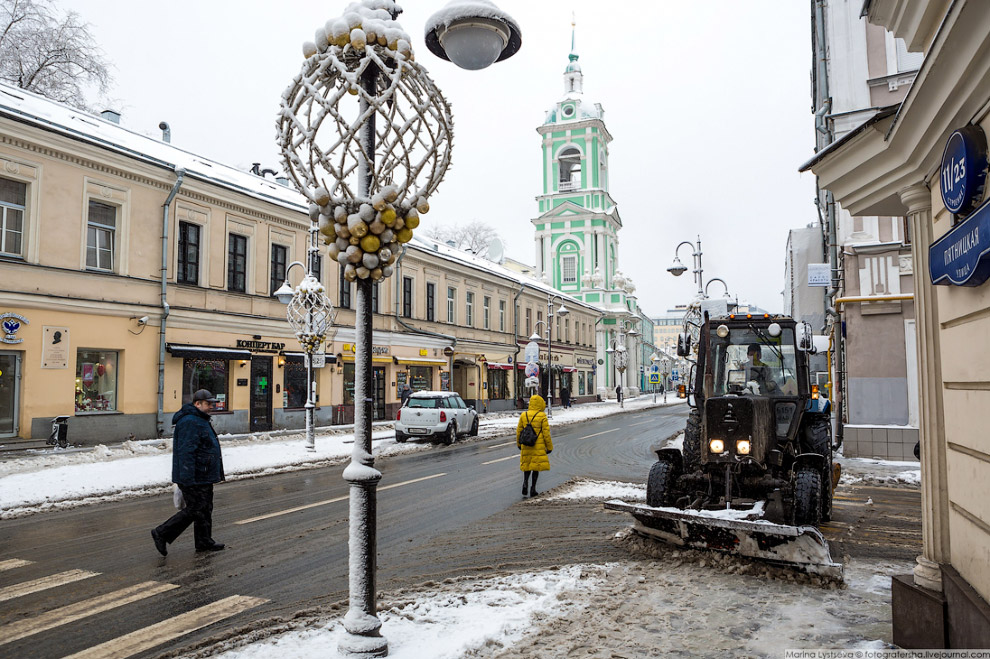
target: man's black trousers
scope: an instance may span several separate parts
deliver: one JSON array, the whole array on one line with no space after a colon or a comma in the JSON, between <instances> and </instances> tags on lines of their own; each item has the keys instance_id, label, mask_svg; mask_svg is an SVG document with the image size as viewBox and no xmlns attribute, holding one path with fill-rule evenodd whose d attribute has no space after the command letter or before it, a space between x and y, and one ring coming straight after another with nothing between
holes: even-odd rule
<instances>
[{"instance_id":1,"label":"man's black trousers","mask_svg":"<svg viewBox=\"0 0 990 659\"><path fill-rule=\"evenodd\" d=\"M212 533L213 484L205 485L179 485L185 501L186 506L170 518L156 529L160 536L168 543L172 543L190 524L194 524L194 538L196 550L206 548L213 544Z\"/></svg>"}]
</instances>

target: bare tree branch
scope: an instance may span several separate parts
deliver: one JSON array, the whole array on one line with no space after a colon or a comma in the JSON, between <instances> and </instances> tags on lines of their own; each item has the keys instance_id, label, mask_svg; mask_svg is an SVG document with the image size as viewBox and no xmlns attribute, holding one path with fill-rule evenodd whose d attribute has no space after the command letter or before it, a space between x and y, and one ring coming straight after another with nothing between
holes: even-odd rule
<instances>
[{"instance_id":1,"label":"bare tree branch","mask_svg":"<svg viewBox=\"0 0 990 659\"><path fill-rule=\"evenodd\" d=\"M447 243L452 243L455 248L484 255L493 241L500 238L498 231L490 225L478 220L474 220L462 227L456 224L452 226L434 225L428 229L427 234L430 238Z\"/></svg>"},{"instance_id":2,"label":"bare tree branch","mask_svg":"<svg viewBox=\"0 0 990 659\"><path fill-rule=\"evenodd\" d=\"M83 22L78 14L70 11L61 16L48 0L0 0L0 80L80 109L90 109L86 104L84 90L87 85L94 85L100 94L105 94L112 83L110 68L89 29L89 24Z\"/></svg>"}]
</instances>

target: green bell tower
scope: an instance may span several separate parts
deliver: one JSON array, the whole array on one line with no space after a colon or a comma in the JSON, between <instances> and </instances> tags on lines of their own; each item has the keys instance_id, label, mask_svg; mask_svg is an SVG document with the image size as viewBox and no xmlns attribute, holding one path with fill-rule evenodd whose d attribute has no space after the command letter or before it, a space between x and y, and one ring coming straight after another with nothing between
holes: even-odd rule
<instances>
[{"instance_id":1,"label":"green bell tower","mask_svg":"<svg viewBox=\"0 0 990 659\"><path fill-rule=\"evenodd\" d=\"M596 379L599 392L612 396L616 382L635 389L631 373L614 372L611 354L605 350L619 341L626 343L625 323L638 321L635 287L619 270L618 231L623 227L617 206L610 194L608 156L612 137L605 125L602 105L585 99L583 89L583 75L575 45L574 26L572 22L572 46L564 76L564 95L547 111L544 123L536 129L542 140L542 193L538 197L539 216L532 220L535 227L536 276L556 289L603 309L606 315L598 326L597 339L599 359L603 361Z\"/></svg>"}]
</instances>

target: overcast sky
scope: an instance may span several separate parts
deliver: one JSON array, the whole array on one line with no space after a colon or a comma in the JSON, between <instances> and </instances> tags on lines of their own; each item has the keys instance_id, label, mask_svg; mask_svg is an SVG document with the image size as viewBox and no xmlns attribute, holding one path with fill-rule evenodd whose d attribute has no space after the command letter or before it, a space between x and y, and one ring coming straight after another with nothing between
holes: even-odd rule
<instances>
[{"instance_id":1,"label":"overcast sky","mask_svg":"<svg viewBox=\"0 0 990 659\"><path fill-rule=\"evenodd\" d=\"M814 138L810 99L810 20L808 3L794 0L645 0L498 0L497 4L516 19L524 36L521 50L512 58L479 72L466 72L430 54L421 38L427 17L446 3L441 0L406 0L400 22L414 38L413 48L453 107L455 123L453 163L420 227L480 220L494 225L505 239L507 256L534 263L532 219L539 214L535 197L541 193L541 143L536 130L548 109L563 96L563 74L570 48L572 11L577 20L577 49L584 74L585 99L603 104L606 125L613 138L610 148L610 190L625 226L620 233L620 269L635 282L641 307L652 316L690 299L695 291L690 272L676 279L666 272L678 242L702 236L705 279L725 278L733 295L774 311L781 311L787 231L815 221L813 176L796 171L813 153ZM329 18L341 15L347 2L296 0L175 0L168 3L108 0L57 0L59 6L82 14L114 68L116 82L111 94L127 128L158 137L158 122L168 121L175 146L248 170L252 162L278 169L275 123L279 97L302 64L301 46ZM723 287L714 282L708 292L720 296ZM682 247L681 258L690 267L690 251Z\"/></svg>"}]
</instances>

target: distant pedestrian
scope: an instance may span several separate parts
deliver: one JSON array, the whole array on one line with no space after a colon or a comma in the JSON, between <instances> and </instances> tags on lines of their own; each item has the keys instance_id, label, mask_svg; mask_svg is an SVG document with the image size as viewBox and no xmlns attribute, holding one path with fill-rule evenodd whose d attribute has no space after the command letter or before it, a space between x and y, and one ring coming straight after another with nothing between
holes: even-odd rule
<instances>
[{"instance_id":1,"label":"distant pedestrian","mask_svg":"<svg viewBox=\"0 0 990 659\"><path fill-rule=\"evenodd\" d=\"M618 384L615 389L617 401L623 407L623 394L622 385Z\"/></svg>"},{"instance_id":2,"label":"distant pedestrian","mask_svg":"<svg viewBox=\"0 0 990 659\"><path fill-rule=\"evenodd\" d=\"M523 473L522 495L533 497L537 495L536 487L539 472L551 469L548 456L552 452L553 448L548 420L544 411L546 406L543 398L538 395L534 395L530 398L528 411L521 414L517 426L517 447L521 450L520 457L520 468ZM535 446L524 446L520 441L520 435L528 423L532 426L537 435Z\"/></svg>"},{"instance_id":3,"label":"distant pedestrian","mask_svg":"<svg viewBox=\"0 0 990 659\"><path fill-rule=\"evenodd\" d=\"M563 408L567 408L570 407L570 389L566 384L561 387L560 393L561 395L561 403Z\"/></svg>"},{"instance_id":4,"label":"distant pedestrian","mask_svg":"<svg viewBox=\"0 0 990 659\"><path fill-rule=\"evenodd\" d=\"M412 394L413 393L409 385L410 384L403 384L400 395L400 406L405 407L407 401Z\"/></svg>"},{"instance_id":5,"label":"distant pedestrian","mask_svg":"<svg viewBox=\"0 0 990 659\"><path fill-rule=\"evenodd\" d=\"M225 544L214 542L212 535L213 485L225 480L219 441L210 421L210 413L214 410L217 399L206 388L194 392L191 402L184 405L171 419L174 425L172 481L178 485L185 501L185 507L151 532L156 548L164 557L167 553L167 544L175 541L191 523L194 527L194 541L196 552L224 550Z\"/></svg>"}]
</instances>

